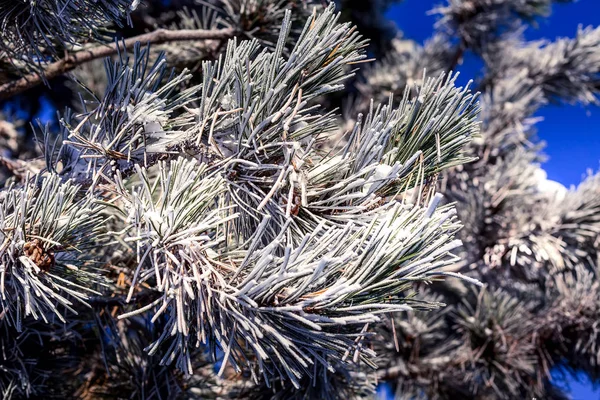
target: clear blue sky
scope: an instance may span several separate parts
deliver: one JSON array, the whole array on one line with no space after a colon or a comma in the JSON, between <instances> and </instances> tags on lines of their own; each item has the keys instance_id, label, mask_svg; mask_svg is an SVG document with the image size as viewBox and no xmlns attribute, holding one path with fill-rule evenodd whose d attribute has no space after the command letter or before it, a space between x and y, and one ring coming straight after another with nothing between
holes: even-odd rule
<instances>
[{"instance_id":1,"label":"clear blue sky","mask_svg":"<svg viewBox=\"0 0 600 400\"><path fill-rule=\"evenodd\" d=\"M538 137L548 143L545 152L550 158L543 166L546 170L549 178L558 181L566 186L577 185L588 169L600 170L600 107L562 106L546 106L537 113L545 120L537 124ZM552 40L558 37L574 37L579 24L585 26L591 25L595 27L600 25L600 0L581 0L573 4L558 4L553 6L553 13L549 18L539 21L539 28L529 28L524 35L529 40L547 39ZM387 16L395 21L406 37L422 42L432 35L435 17L426 13L436 5L441 4L441 0L406 0L402 3L391 7ZM594 390L585 376L579 376L579 380L573 379L564 384L556 384L569 390L573 400L587 400L600 399L600 390ZM477 73L480 64L473 60L466 59L464 64L458 68L465 82Z\"/></svg>"},{"instance_id":2,"label":"clear blue sky","mask_svg":"<svg viewBox=\"0 0 600 400\"><path fill-rule=\"evenodd\" d=\"M587 169L600 170L600 108L591 106L586 108L579 106L546 106L537 114L545 119L537 125L539 138L548 143L545 152L550 158L543 166L546 170L549 178L560 182L566 186L578 184ZM600 25L600 0L581 0L572 4L554 4L552 15L548 19L540 20L538 29L530 28L525 32L528 40L546 39L553 40L558 37L574 37L578 26ZM387 16L395 21L406 37L422 42L431 36L436 16L426 14L435 6L443 2L439 0L406 0L402 3L391 7ZM478 72L479 64L467 58L464 64L458 68L465 82Z\"/></svg>"}]
</instances>

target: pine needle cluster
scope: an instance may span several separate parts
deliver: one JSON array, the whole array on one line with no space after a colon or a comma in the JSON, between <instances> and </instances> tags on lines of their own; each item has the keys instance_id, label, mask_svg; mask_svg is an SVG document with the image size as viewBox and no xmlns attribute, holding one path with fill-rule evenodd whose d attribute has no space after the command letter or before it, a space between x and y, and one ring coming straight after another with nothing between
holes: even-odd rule
<instances>
[{"instance_id":1,"label":"pine needle cluster","mask_svg":"<svg viewBox=\"0 0 600 400\"><path fill-rule=\"evenodd\" d=\"M55 78L69 75L69 108L59 109L56 124L34 124L32 129L6 116L0 124L4 186L0 194L0 392L4 398L137 398L374 399L377 387L390 387L398 399L564 398L549 378L556 364L600 378L596 321L600 311L597 279L600 242L600 179L592 174L578 188L568 191L546 180L539 166L542 155L534 137L535 111L548 102L597 104L599 84L599 29L580 29L575 38L548 43L525 43L519 35L522 26L549 13L551 1L452 0L440 8L436 35L422 47L402 38L388 39L382 26L372 48L347 15L363 28L383 23L381 1L364 16L315 1L216 0L159 2L62 0L0 3L4 81L0 79L0 96L10 99L40 84L63 85ZM467 51L486 60L485 76L474 84L458 86L455 70ZM32 130L39 157L18 159ZM383 59L365 67L367 53L389 50Z\"/></svg>"}]
</instances>

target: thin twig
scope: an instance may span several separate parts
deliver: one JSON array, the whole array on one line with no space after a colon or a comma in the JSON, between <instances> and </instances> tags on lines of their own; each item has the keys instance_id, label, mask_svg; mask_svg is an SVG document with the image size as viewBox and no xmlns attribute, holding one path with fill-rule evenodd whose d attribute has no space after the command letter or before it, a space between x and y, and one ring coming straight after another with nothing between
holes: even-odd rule
<instances>
[{"instance_id":1,"label":"thin twig","mask_svg":"<svg viewBox=\"0 0 600 400\"><path fill-rule=\"evenodd\" d=\"M120 50L133 48L136 43L147 44L160 44L169 42L184 41L225 39L233 37L235 33L234 29L228 28L227 29L209 30L171 30L159 29L155 31L129 38L123 41L105 45L96 46L89 49L79 51L55 62L50 64L44 69L42 73L31 73L19 79L0 85L0 100L5 99L25 91L42 83L72 70L76 67L87 62L97 59L110 56L117 54Z\"/></svg>"}]
</instances>

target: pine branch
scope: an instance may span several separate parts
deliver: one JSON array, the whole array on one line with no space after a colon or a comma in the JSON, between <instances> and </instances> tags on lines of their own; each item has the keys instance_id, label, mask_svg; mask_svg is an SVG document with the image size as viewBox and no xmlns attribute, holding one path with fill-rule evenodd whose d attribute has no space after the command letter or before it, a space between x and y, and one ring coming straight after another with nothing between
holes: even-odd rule
<instances>
[{"instance_id":1,"label":"pine branch","mask_svg":"<svg viewBox=\"0 0 600 400\"><path fill-rule=\"evenodd\" d=\"M455 66L462 57L464 50L462 46L453 46L448 37L442 34L436 34L422 46L410 40L397 38L392 41L392 48L388 51L383 59L371 65L367 65L363 70L362 79L357 86L364 100L357 105L358 111L364 112L369 106L368 102L372 99L379 103L386 102L388 97L393 94L396 101L400 100L406 88L413 88L415 84L422 84L426 76L435 78L446 72L455 71Z\"/></svg>"},{"instance_id":2,"label":"pine branch","mask_svg":"<svg viewBox=\"0 0 600 400\"><path fill-rule=\"evenodd\" d=\"M21 188L10 188L2 193L0 200L0 238L4 243L0 250L0 307L3 311L1 317L21 331L23 317L31 316L35 319L43 319L46 323L52 314L64 322L63 309L75 313L72 300L84 303L92 293L98 294L93 287L104 280L96 274L89 272L85 251L98 244L101 227L105 220L101 207L90 196L77 200L79 188L68 182L63 184L57 175L49 175L37 186L38 176Z\"/></svg>"},{"instance_id":3,"label":"pine branch","mask_svg":"<svg viewBox=\"0 0 600 400\"><path fill-rule=\"evenodd\" d=\"M36 70L45 62L58 56L61 51L72 46L91 40L102 40L106 27L112 24L122 28L124 19L131 23L131 12L137 8L139 1L125 0L63 0L59 2L52 0L32 0L10 1L0 1L0 19L2 23L0 31L0 58L11 58L24 62L27 69Z\"/></svg>"},{"instance_id":4,"label":"pine branch","mask_svg":"<svg viewBox=\"0 0 600 400\"><path fill-rule=\"evenodd\" d=\"M516 31L525 22L534 24L537 17L548 16L553 2L569 1L571 0L450 0L446 6L438 6L431 11L442 16L436 25L441 28L452 33L459 38L461 42L475 52L480 52L496 40L507 31Z\"/></svg>"},{"instance_id":5,"label":"pine branch","mask_svg":"<svg viewBox=\"0 0 600 400\"><path fill-rule=\"evenodd\" d=\"M147 348L150 354L161 354L161 364L175 363L185 374L192 374L193 350L204 342L211 350L221 346L225 354L220 376L228 365L239 372L251 370L255 381L260 375L268 382L278 379L299 389L305 381L315 382L324 371L362 361L371 366L373 354L362 342L373 335L367 327L381 320L381 315L410 310L413 282L433 280L450 275L442 267L457 262L451 251L461 244L453 238L459 228L452 205L440 206L441 196L429 193L430 204L402 202L386 196L385 190L404 178L410 188L410 170L415 167L421 180L430 178L443 168L463 160L459 153L476 130L477 103L467 88L455 89L453 77L428 80L413 100L407 92L399 109L377 108L358 129L364 130L343 150L348 157L348 175L328 172L329 159L315 150L314 142L330 130L332 114L308 102L320 95L341 89L343 81L351 74L344 66L363 60L363 41L349 24L337 24L339 17L330 6L320 15L309 19L289 57L283 53L290 26L290 15L286 13L281 34L273 53L261 48L258 41L230 42L225 56L217 62L203 64L203 83L190 91L198 96L196 109L183 108L197 117L186 123L191 129L180 131L165 128L160 140L175 136L180 148L193 152L193 145L206 144L214 154L214 159L178 160L144 169L131 144L142 127L131 125L141 111L156 123L169 123L169 111L187 102L188 90L175 97L170 94L174 79L164 89L160 80L145 79L143 88L131 83L141 80L127 66L110 73L121 76L125 93L135 92L135 99L111 94L100 102L98 118L108 118L101 124L72 129L72 135L85 131L90 143L106 144L134 161L137 176L127 183L117 172L114 177L120 198L113 204L125 218L114 238L130 244L137 257L130 288L131 296L144 285L161 295L157 300L135 304L135 309L119 316L124 319L151 312L152 320L166 323L160 336ZM99 165L107 160L106 155L79 139L78 148L87 151ZM168 151L153 139L138 150ZM403 193L406 189L398 186L393 193ZM154 66L148 76L158 75ZM361 214L365 204L373 207Z\"/></svg>"},{"instance_id":6,"label":"pine branch","mask_svg":"<svg viewBox=\"0 0 600 400\"><path fill-rule=\"evenodd\" d=\"M193 41L204 40L224 40L235 36L235 31L231 28L211 30L171 30L161 29L148 33L126 39L121 42L116 42L109 45L99 45L86 50L82 50L67 56L62 59L52 63L45 67L41 73L31 73L17 80L0 85L0 101L23 92L42 83L72 70L80 65L93 60L111 56L117 54L121 51L133 48L137 43L146 44L159 44L171 42Z\"/></svg>"}]
</instances>

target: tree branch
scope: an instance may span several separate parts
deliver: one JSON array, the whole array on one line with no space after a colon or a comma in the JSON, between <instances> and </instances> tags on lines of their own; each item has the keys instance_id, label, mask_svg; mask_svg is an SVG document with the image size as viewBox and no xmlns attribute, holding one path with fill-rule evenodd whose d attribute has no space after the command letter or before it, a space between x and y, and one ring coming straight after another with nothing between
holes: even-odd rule
<instances>
[{"instance_id":1,"label":"tree branch","mask_svg":"<svg viewBox=\"0 0 600 400\"><path fill-rule=\"evenodd\" d=\"M169 30L161 29L148 33L129 38L123 41L114 43L107 45L101 45L88 49L79 51L75 53L48 65L42 73L31 73L19 79L0 85L0 100L6 99L38 85L45 80L49 80L72 70L77 66L93 60L117 54L119 50L128 49L133 48L136 43L149 44L160 44L169 42L202 40L223 39L227 39L233 37L235 32L232 28L227 29L211 30Z\"/></svg>"}]
</instances>

